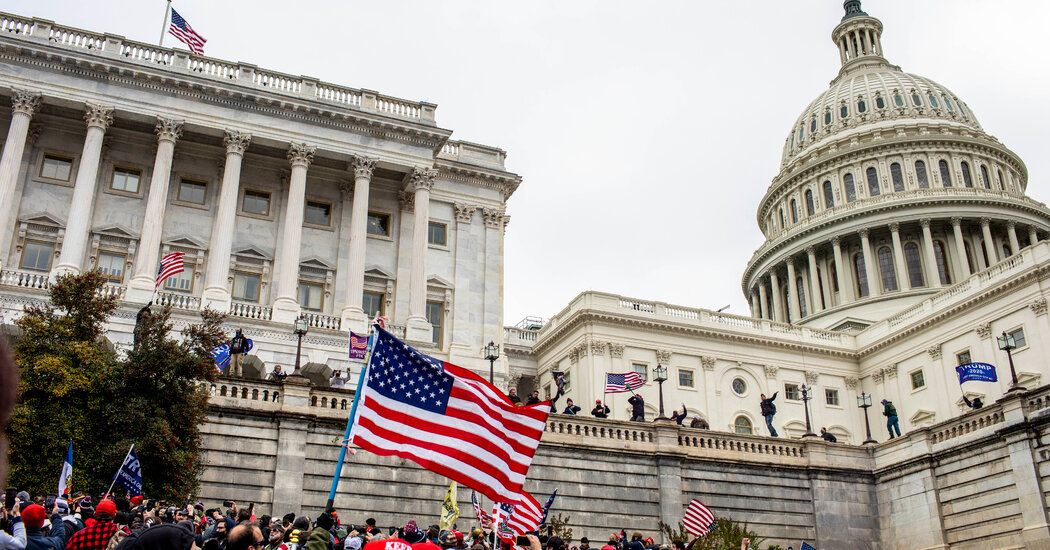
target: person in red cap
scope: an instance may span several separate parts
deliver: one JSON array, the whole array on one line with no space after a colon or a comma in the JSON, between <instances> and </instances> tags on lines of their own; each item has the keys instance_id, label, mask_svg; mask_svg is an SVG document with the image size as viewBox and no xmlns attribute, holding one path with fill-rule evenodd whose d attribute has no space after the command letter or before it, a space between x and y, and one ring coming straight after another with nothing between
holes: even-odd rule
<instances>
[{"instance_id":1,"label":"person in red cap","mask_svg":"<svg viewBox=\"0 0 1050 550\"><path fill-rule=\"evenodd\" d=\"M104 550L112 537L116 534L118 527L113 521L116 514L116 507L114 501L106 499L99 503L94 512L93 516L95 520L94 524L75 533L69 540L66 546L66 550Z\"/></svg>"},{"instance_id":2,"label":"person in red cap","mask_svg":"<svg viewBox=\"0 0 1050 550\"><path fill-rule=\"evenodd\" d=\"M600 399L596 401L594 409L592 409L591 413L594 417L601 418L607 418L611 411L609 407L603 404Z\"/></svg>"},{"instance_id":3,"label":"person in red cap","mask_svg":"<svg viewBox=\"0 0 1050 550\"><path fill-rule=\"evenodd\" d=\"M50 533L45 536L42 530L43 525L47 517L47 513L43 507L33 503L22 510L21 517L26 529L26 550L63 550L71 529L67 527L58 513L56 505L52 512Z\"/></svg>"}]
</instances>

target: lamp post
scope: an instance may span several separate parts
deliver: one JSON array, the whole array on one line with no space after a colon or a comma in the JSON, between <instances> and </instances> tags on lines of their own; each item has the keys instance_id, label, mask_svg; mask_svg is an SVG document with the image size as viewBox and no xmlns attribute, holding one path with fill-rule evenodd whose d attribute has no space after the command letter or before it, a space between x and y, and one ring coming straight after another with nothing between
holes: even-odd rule
<instances>
[{"instance_id":1,"label":"lamp post","mask_svg":"<svg viewBox=\"0 0 1050 550\"><path fill-rule=\"evenodd\" d=\"M662 385L667 379L667 368L659 364L654 371L655 378L653 379L658 383L659 391L659 414L656 420L670 420L665 416L664 409L664 403Z\"/></svg>"},{"instance_id":2,"label":"lamp post","mask_svg":"<svg viewBox=\"0 0 1050 550\"><path fill-rule=\"evenodd\" d=\"M489 380L492 385L494 378L494 361L499 358L499 345L496 345L492 340L484 347L485 357L490 363L490 375Z\"/></svg>"},{"instance_id":3,"label":"lamp post","mask_svg":"<svg viewBox=\"0 0 1050 550\"><path fill-rule=\"evenodd\" d=\"M309 325L305 317L301 316L294 321L294 332L298 337L296 358L293 373L289 376L295 376L302 377L301 368L301 345L303 336L308 332Z\"/></svg>"},{"instance_id":4,"label":"lamp post","mask_svg":"<svg viewBox=\"0 0 1050 550\"><path fill-rule=\"evenodd\" d=\"M801 388L802 398L805 410L806 432L803 436L803 438L814 437L819 437L812 431L810 417L808 406L808 401L813 397L808 393L812 388L803 384Z\"/></svg>"},{"instance_id":5,"label":"lamp post","mask_svg":"<svg viewBox=\"0 0 1050 550\"><path fill-rule=\"evenodd\" d=\"M1018 391L1023 391L1027 389L1019 385L1012 358L1012 350L1017 348L1014 337L1008 334L1004 331L1001 336L997 337L998 346L1000 350L1006 351L1008 356L1012 382L1007 393Z\"/></svg>"},{"instance_id":6,"label":"lamp post","mask_svg":"<svg viewBox=\"0 0 1050 550\"><path fill-rule=\"evenodd\" d=\"M876 444L877 442L871 436L868 410L872 405L871 395L862 392L857 398L858 407L862 408L864 412L866 432L866 439L862 444Z\"/></svg>"}]
</instances>

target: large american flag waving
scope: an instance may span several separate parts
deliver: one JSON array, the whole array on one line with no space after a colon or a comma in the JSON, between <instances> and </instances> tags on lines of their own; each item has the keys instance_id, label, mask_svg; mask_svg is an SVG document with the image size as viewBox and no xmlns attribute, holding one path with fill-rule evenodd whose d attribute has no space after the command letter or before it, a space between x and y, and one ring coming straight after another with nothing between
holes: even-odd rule
<instances>
[{"instance_id":1,"label":"large american flag waving","mask_svg":"<svg viewBox=\"0 0 1050 550\"><path fill-rule=\"evenodd\" d=\"M639 373L631 371L625 374L607 374L607 380L605 390L605 394L614 393L621 393L633 390L645 385L645 381Z\"/></svg>"},{"instance_id":2,"label":"large american flag waving","mask_svg":"<svg viewBox=\"0 0 1050 550\"><path fill-rule=\"evenodd\" d=\"M351 443L380 455L396 456L410 460L429 470L476 490L494 501L517 504L522 498L524 481L545 426L550 407L549 402L523 407L516 406L497 388L471 371L423 354L400 341L384 329L375 326L376 338L366 372L366 381L358 405Z\"/></svg>"},{"instance_id":3,"label":"large american flag waving","mask_svg":"<svg viewBox=\"0 0 1050 550\"><path fill-rule=\"evenodd\" d=\"M204 51L203 47L207 40L195 31L183 17L172 8L171 10L171 21L168 29L168 33L175 37L186 45L195 55L203 55Z\"/></svg>"},{"instance_id":4,"label":"large american flag waving","mask_svg":"<svg viewBox=\"0 0 1050 550\"><path fill-rule=\"evenodd\" d=\"M158 271L155 284L155 289L159 289L165 280L169 277L184 271L184 252L171 252L162 257Z\"/></svg>"}]
</instances>

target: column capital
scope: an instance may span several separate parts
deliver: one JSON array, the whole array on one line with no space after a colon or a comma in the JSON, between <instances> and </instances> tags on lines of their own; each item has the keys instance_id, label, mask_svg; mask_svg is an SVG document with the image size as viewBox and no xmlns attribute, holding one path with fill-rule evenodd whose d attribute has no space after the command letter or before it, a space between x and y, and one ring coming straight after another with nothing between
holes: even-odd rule
<instances>
[{"instance_id":1,"label":"column capital","mask_svg":"<svg viewBox=\"0 0 1050 550\"><path fill-rule=\"evenodd\" d=\"M898 233L900 225L899 222L893 222L889 224L889 229L890 229L892 233Z\"/></svg>"},{"instance_id":2,"label":"column capital","mask_svg":"<svg viewBox=\"0 0 1050 550\"><path fill-rule=\"evenodd\" d=\"M412 191L417 191L421 189L429 190L433 187L435 179L438 173L437 169L420 167L413 167L410 177L408 189Z\"/></svg>"},{"instance_id":3,"label":"column capital","mask_svg":"<svg viewBox=\"0 0 1050 550\"><path fill-rule=\"evenodd\" d=\"M414 211L415 197L414 192L408 191L398 191L398 200L401 211Z\"/></svg>"},{"instance_id":4,"label":"column capital","mask_svg":"<svg viewBox=\"0 0 1050 550\"><path fill-rule=\"evenodd\" d=\"M830 240L833 246L840 246L841 242L841 238L838 236L834 236Z\"/></svg>"},{"instance_id":5,"label":"column capital","mask_svg":"<svg viewBox=\"0 0 1050 550\"><path fill-rule=\"evenodd\" d=\"M920 226L924 229L929 229L931 225L932 221L930 218L924 218L920 219Z\"/></svg>"},{"instance_id":6,"label":"column capital","mask_svg":"<svg viewBox=\"0 0 1050 550\"><path fill-rule=\"evenodd\" d=\"M468 204L455 202L453 205L457 221L463 223L470 223L478 207L479 206Z\"/></svg>"},{"instance_id":7,"label":"column capital","mask_svg":"<svg viewBox=\"0 0 1050 550\"><path fill-rule=\"evenodd\" d=\"M12 108L15 113L22 113L32 117L35 113L39 106L41 95L39 92L33 92L28 90L18 89L13 89L12 104Z\"/></svg>"},{"instance_id":8,"label":"column capital","mask_svg":"<svg viewBox=\"0 0 1050 550\"><path fill-rule=\"evenodd\" d=\"M805 252L806 252L808 256L815 256L815 246L810 246L806 247Z\"/></svg>"},{"instance_id":9,"label":"column capital","mask_svg":"<svg viewBox=\"0 0 1050 550\"><path fill-rule=\"evenodd\" d=\"M958 227L961 225L961 221L962 221L961 217L955 216L954 216L950 218L950 221L953 227Z\"/></svg>"},{"instance_id":10,"label":"column capital","mask_svg":"<svg viewBox=\"0 0 1050 550\"><path fill-rule=\"evenodd\" d=\"M980 218L980 224L982 228L986 228L990 226L991 221L989 217L984 217Z\"/></svg>"},{"instance_id":11,"label":"column capital","mask_svg":"<svg viewBox=\"0 0 1050 550\"><path fill-rule=\"evenodd\" d=\"M84 117L88 127L95 127L100 128L104 133L113 122L113 113L114 109L111 107L105 107L99 104L86 103L87 110Z\"/></svg>"},{"instance_id":12,"label":"column capital","mask_svg":"<svg viewBox=\"0 0 1050 550\"><path fill-rule=\"evenodd\" d=\"M339 185L342 198L346 201L352 201L354 193L354 182L350 181L341 181Z\"/></svg>"},{"instance_id":13,"label":"column capital","mask_svg":"<svg viewBox=\"0 0 1050 550\"><path fill-rule=\"evenodd\" d=\"M161 117L157 117L157 121L155 129L159 141L170 141L174 143L180 138L182 133L183 121Z\"/></svg>"},{"instance_id":14,"label":"column capital","mask_svg":"<svg viewBox=\"0 0 1050 550\"><path fill-rule=\"evenodd\" d=\"M1006 221L1006 225L1008 229L1012 230L1016 228L1016 221L1012 220Z\"/></svg>"},{"instance_id":15,"label":"column capital","mask_svg":"<svg viewBox=\"0 0 1050 550\"><path fill-rule=\"evenodd\" d=\"M223 139L227 154L236 154L243 155L250 144L252 136L250 133L243 133L228 129L224 129L224 139Z\"/></svg>"},{"instance_id":16,"label":"column capital","mask_svg":"<svg viewBox=\"0 0 1050 550\"><path fill-rule=\"evenodd\" d=\"M290 144L287 154L287 157L292 167L299 165L304 166L308 166L312 163L316 149L316 147L309 146L305 143L293 143Z\"/></svg>"},{"instance_id":17,"label":"column capital","mask_svg":"<svg viewBox=\"0 0 1050 550\"><path fill-rule=\"evenodd\" d=\"M356 155L352 155L349 165L354 172L356 178L371 178L374 170L379 159Z\"/></svg>"},{"instance_id":18,"label":"column capital","mask_svg":"<svg viewBox=\"0 0 1050 550\"><path fill-rule=\"evenodd\" d=\"M486 227L493 228L500 228L503 222L503 218L506 211L502 208L498 209L483 208L483 216Z\"/></svg>"},{"instance_id":19,"label":"column capital","mask_svg":"<svg viewBox=\"0 0 1050 550\"><path fill-rule=\"evenodd\" d=\"M774 278L778 278L778 276L776 273L774 268L769 268L771 269L767 269L764 275L772 280Z\"/></svg>"},{"instance_id":20,"label":"column capital","mask_svg":"<svg viewBox=\"0 0 1050 550\"><path fill-rule=\"evenodd\" d=\"M869 230L865 228L858 230L858 232L859 236L863 239L867 239L869 235Z\"/></svg>"},{"instance_id":21,"label":"column capital","mask_svg":"<svg viewBox=\"0 0 1050 550\"><path fill-rule=\"evenodd\" d=\"M792 269L794 268L794 262L792 257L788 256L784 261L786 266L787 266Z\"/></svg>"}]
</instances>

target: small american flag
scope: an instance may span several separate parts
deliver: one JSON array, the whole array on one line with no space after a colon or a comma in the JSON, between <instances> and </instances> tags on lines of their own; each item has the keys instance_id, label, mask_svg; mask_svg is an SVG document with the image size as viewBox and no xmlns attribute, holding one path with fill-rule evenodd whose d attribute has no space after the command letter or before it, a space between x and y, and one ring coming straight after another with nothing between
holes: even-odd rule
<instances>
[{"instance_id":1,"label":"small american flag","mask_svg":"<svg viewBox=\"0 0 1050 550\"><path fill-rule=\"evenodd\" d=\"M188 46L192 53L199 55L204 55L204 45L207 40L191 28L188 22L182 17L172 7L171 12L171 22L167 32Z\"/></svg>"},{"instance_id":2,"label":"small american flag","mask_svg":"<svg viewBox=\"0 0 1050 550\"><path fill-rule=\"evenodd\" d=\"M492 518L482 509L477 497L476 491L472 491L472 502L476 516L479 522L479 525L484 529L490 529L492 525Z\"/></svg>"},{"instance_id":3,"label":"small american flag","mask_svg":"<svg viewBox=\"0 0 1050 550\"><path fill-rule=\"evenodd\" d=\"M633 390L643 386L645 382L638 372L629 372L625 374L607 374L605 393L621 393Z\"/></svg>"},{"instance_id":4,"label":"small american flag","mask_svg":"<svg viewBox=\"0 0 1050 550\"><path fill-rule=\"evenodd\" d=\"M688 532L698 537L708 534L714 527L714 515L706 506L696 499L692 499L688 504L683 521L684 526Z\"/></svg>"},{"instance_id":5,"label":"small american flag","mask_svg":"<svg viewBox=\"0 0 1050 550\"><path fill-rule=\"evenodd\" d=\"M813 546L804 541L802 541L799 550L817 550Z\"/></svg>"},{"instance_id":6,"label":"small american flag","mask_svg":"<svg viewBox=\"0 0 1050 550\"><path fill-rule=\"evenodd\" d=\"M368 337L355 334L351 330L349 342L350 343L349 352L349 360L364 360L366 356Z\"/></svg>"},{"instance_id":7,"label":"small american flag","mask_svg":"<svg viewBox=\"0 0 1050 550\"><path fill-rule=\"evenodd\" d=\"M506 524L516 535L524 535L529 532L538 530L543 513L541 506L529 493L523 491L520 496L521 500L517 505L501 504L503 511L507 516Z\"/></svg>"},{"instance_id":8,"label":"small american flag","mask_svg":"<svg viewBox=\"0 0 1050 550\"><path fill-rule=\"evenodd\" d=\"M184 271L184 252L172 252L162 257L155 284L155 288L159 290L164 281L169 277Z\"/></svg>"}]
</instances>

